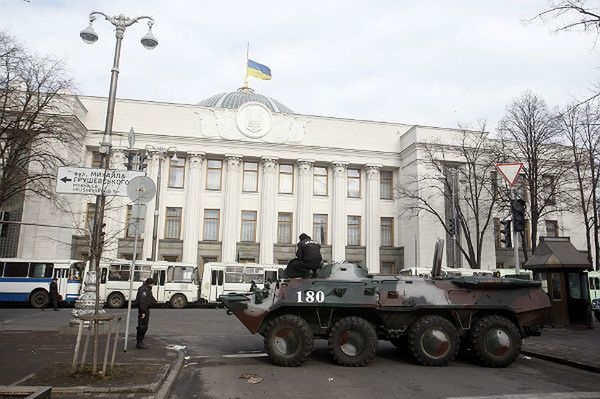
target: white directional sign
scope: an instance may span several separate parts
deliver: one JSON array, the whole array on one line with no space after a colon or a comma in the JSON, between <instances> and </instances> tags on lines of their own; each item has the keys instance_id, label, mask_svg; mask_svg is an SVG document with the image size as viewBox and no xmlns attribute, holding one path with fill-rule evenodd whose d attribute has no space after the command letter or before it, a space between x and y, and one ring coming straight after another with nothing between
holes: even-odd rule
<instances>
[{"instance_id":1,"label":"white directional sign","mask_svg":"<svg viewBox=\"0 0 600 399\"><path fill-rule=\"evenodd\" d=\"M499 163L495 166L504 177L506 179L510 186L512 186L516 180L523 166L523 163Z\"/></svg>"},{"instance_id":2,"label":"white directional sign","mask_svg":"<svg viewBox=\"0 0 600 399\"><path fill-rule=\"evenodd\" d=\"M116 170L110 169L106 171L100 168L64 167L59 167L57 176L56 189L56 193L99 195L103 193L108 196L127 196L127 186L132 179L139 176L144 176L146 172L140 171Z\"/></svg>"}]
</instances>

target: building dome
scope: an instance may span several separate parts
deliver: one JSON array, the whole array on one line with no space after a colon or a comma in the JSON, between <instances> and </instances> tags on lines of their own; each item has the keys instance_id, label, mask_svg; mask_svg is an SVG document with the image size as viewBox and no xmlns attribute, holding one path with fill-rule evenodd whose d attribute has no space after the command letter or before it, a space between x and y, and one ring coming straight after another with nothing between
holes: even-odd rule
<instances>
[{"instance_id":1,"label":"building dome","mask_svg":"<svg viewBox=\"0 0 600 399\"><path fill-rule=\"evenodd\" d=\"M259 102L263 104L273 112L278 113L291 114L295 113L291 109L274 99L254 92L254 90L248 87L243 87L234 92L222 93L208 98L198 103L201 106L221 108L232 109L237 109L245 103L252 101Z\"/></svg>"}]
</instances>

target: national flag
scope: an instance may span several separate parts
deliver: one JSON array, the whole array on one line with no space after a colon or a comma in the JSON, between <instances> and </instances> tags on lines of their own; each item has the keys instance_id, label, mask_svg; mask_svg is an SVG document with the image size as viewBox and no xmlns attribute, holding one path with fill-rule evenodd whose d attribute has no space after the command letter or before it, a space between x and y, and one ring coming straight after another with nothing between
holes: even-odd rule
<instances>
[{"instance_id":1,"label":"national flag","mask_svg":"<svg viewBox=\"0 0 600 399\"><path fill-rule=\"evenodd\" d=\"M247 67L247 75L255 77L264 80L270 80L272 77L270 68L264 65L258 63L249 59L248 58Z\"/></svg>"}]
</instances>

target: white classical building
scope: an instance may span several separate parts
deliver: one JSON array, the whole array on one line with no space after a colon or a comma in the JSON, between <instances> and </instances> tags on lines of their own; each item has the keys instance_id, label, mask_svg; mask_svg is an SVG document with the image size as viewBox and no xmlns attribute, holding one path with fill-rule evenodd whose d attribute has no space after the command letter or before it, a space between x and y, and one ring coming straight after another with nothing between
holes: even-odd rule
<instances>
[{"instance_id":1,"label":"white classical building","mask_svg":"<svg viewBox=\"0 0 600 399\"><path fill-rule=\"evenodd\" d=\"M321 242L325 260L349 260L363 264L372 272L392 272L407 266L430 266L436 237L446 238L446 233L437 221L424 215L414 217L402 212L402 204L395 194L395 187L404 184L408 177L426 173L421 163L420 145L434 138L451 143L459 131L451 129L297 114L276 100L243 88L236 91L215 95L195 105L120 99L116 104L113 134L112 169L125 169L127 133L132 126L136 133L136 148L172 148L166 154L150 151L146 172L156 182L160 169L160 196L146 206L140 258L151 258L155 244L157 259L202 264L209 261L232 261L270 263L285 263L294 256L297 236L304 232ZM93 212L94 197L66 196L69 210L59 210L44 201L29 198L24 203L22 221L41 224L72 225L74 230L23 225L20 230L17 256L31 258L78 258L87 256L86 230ZM104 128L107 98L79 96L74 103L73 114L86 132L85 146L79 154L71 154L76 165L99 167L98 147ZM127 228L132 215L128 198L109 198L107 243L104 258L131 258L133 245L132 230ZM585 238L576 214L557 214L539 234L570 235L577 248L585 249ZM511 265L510 252L499 247L497 238L491 230L484 248L483 268ZM158 226L154 227L155 201L158 201Z\"/></svg>"}]
</instances>

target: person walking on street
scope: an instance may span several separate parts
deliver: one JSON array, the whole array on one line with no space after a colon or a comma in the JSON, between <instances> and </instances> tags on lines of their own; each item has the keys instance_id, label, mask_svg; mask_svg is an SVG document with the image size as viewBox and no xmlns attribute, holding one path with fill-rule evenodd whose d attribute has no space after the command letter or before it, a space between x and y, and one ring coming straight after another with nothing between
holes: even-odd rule
<instances>
[{"instance_id":1,"label":"person walking on street","mask_svg":"<svg viewBox=\"0 0 600 399\"><path fill-rule=\"evenodd\" d=\"M309 278L315 275L317 271L321 268L322 256L320 252L321 247L320 244L312 240L311 237L304 233L299 236L299 240L297 247L296 257L289 262L285 270L285 274L286 278Z\"/></svg>"},{"instance_id":2,"label":"person walking on street","mask_svg":"<svg viewBox=\"0 0 600 399\"><path fill-rule=\"evenodd\" d=\"M154 283L153 278L147 278L141 287L137 291L136 301L138 305L138 322L136 338L136 349L148 349L148 346L144 344L144 338L148 329L149 321L150 306L157 301L153 298L152 287Z\"/></svg>"},{"instance_id":3,"label":"person walking on street","mask_svg":"<svg viewBox=\"0 0 600 399\"><path fill-rule=\"evenodd\" d=\"M51 282L49 287L49 291L50 299L52 303L54 310L54 311L58 311L59 294L58 292L57 279L58 278L54 277Z\"/></svg>"}]
</instances>

